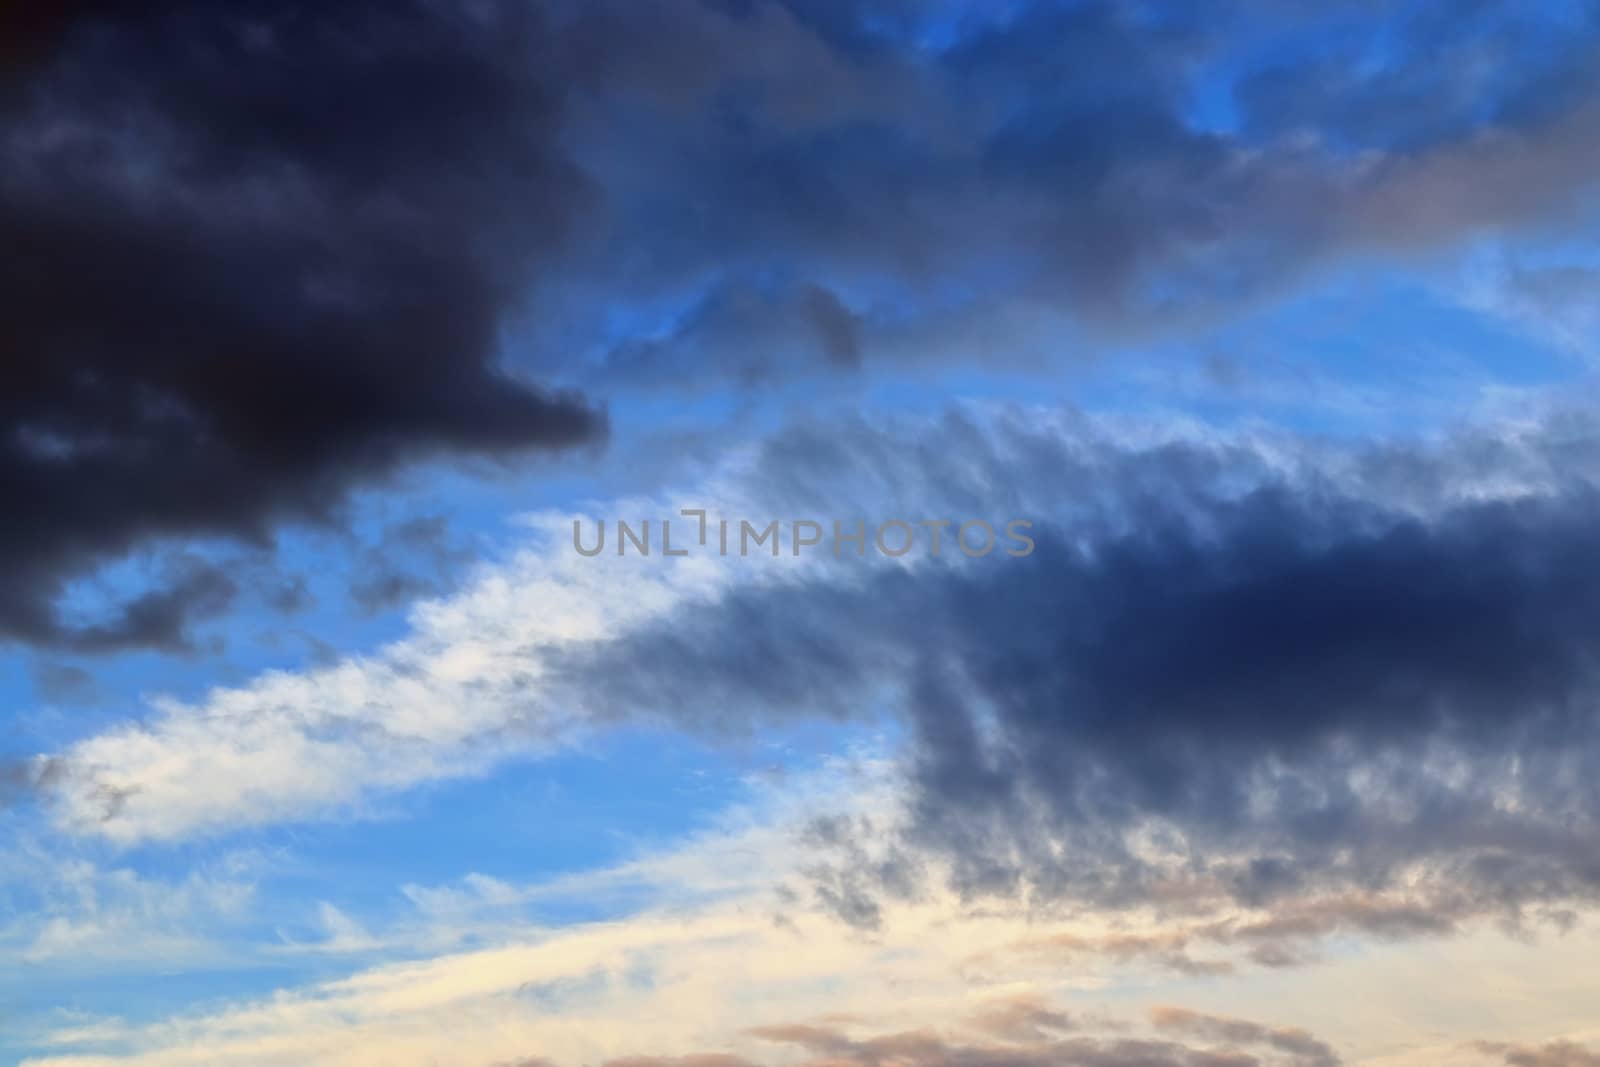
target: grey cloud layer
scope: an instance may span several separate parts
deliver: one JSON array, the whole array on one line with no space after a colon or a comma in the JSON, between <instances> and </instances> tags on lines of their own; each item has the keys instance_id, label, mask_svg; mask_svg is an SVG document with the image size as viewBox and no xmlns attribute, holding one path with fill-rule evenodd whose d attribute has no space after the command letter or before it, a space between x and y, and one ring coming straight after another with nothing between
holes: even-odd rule
<instances>
[{"instance_id":1,"label":"grey cloud layer","mask_svg":"<svg viewBox=\"0 0 1600 1067\"><path fill-rule=\"evenodd\" d=\"M1594 26L1498 3L1395 21L1343 4L1304 19L1260 5L1223 5L1197 21L1173 4L1138 13L1123 5L1032 6L1008 21L969 10L965 33L943 50L909 45L917 29L851 48L811 37L810 5L796 5L794 19L758 5L736 26L704 14L671 31L654 81L607 85L603 123L583 126L581 156L604 186L623 191L608 204L612 238L583 249L577 264L650 311L682 310L665 331L615 344L604 357L609 377L696 386L722 374L757 381L871 357L1016 360L1021 350L1075 345L1082 333L1142 333L1238 310L1319 265L1351 252L1395 253L1436 246L1472 233L1569 217L1585 203L1595 171ZM1193 102L1207 78L1235 78L1242 128L1228 131L1194 122ZM1241 53L1229 35L1245 12L1272 29L1284 51L1316 54L1313 64ZM681 67L737 38L769 62L760 73L737 67L719 84L716 59L691 73ZM659 95L670 62L676 90L709 106L667 108ZM842 307L822 323L804 294L820 294ZM1389 63L1376 75L1364 59L1381 39ZM1055 336L1028 337L1028 308ZM1490 80L1472 74L1493 60L1508 72ZM650 157L648 187L632 177Z\"/></svg>"}]
</instances>

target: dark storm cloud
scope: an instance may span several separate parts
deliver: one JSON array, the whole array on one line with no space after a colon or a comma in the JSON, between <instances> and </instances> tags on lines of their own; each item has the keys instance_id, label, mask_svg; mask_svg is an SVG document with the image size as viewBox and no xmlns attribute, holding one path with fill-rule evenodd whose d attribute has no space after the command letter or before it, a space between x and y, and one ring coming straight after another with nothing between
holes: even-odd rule
<instances>
[{"instance_id":1,"label":"dark storm cloud","mask_svg":"<svg viewBox=\"0 0 1600 1067\"><path fill-rule=\"evenodd\" d=\"M782 715L859 715L891 706L910 724L910 819L886 851L871 850L872 828L818 823L811 842L834 859L813 877L816 902L857 926L874 926L882 901L915 894L921 857L937 857L963 893L1213 912L1221 906L1264 913L1194 935L1270 964L1291 961L1324 936L1347 929L1390 938L1446 933L1474 915L1516 916L1600 892L1600 810L1594 701L1600 674L1600 497L1591 486L1595 438L1553 419L1545 440L1516 443L1467 437L1439 449L1376 447L1313 463L1279 451L1275 477L1223 449L1175 445L1116 456L1012 440L989 465L945 439L947 460L924 465L929 485L946 469L963 478L1058 496L1058 523L1038 529L1034 555L747 587L597 649L572 667L576 689L603 713L651 712L712 729L744 729ZM1486 477L1516 470L1537 486L1552 467L1563 475L1542 491L1477 503L1459 475L1475 465ZM889 479L870 447L842 443L862 470ZM1078 500L1076 490L1096 478L1111 501ZM1223 485L1253 476L1261 483L1229 494ZM1148 831L1163 859L1135 846ZM840 469L821 441L816 463ZM804 464L791 464L788 474L804 490Z\"/></svg>"},{"instance_id":2,"label":"dark storm cloud","mask_svg":"<svg viewBox=\"0 0 1600 1067\"><path fill-rule=\"evenodd\" d=\"M424 3L173 3L97 3L22 7L5 18L26 24L0 95L0 282L7 308L0 330L0 499L0 637L93 650L174 643L186 609L214 604L219 588L187 582L134 599L108 621L80 626L62 620L52 604L67 578L150 537L221 534L264 539L277 519L327 517L348 487L427 454L559 448L596 440L604 420L577 395L548 392L498 369L496 331L587 193L556 149L560 90L541 81L543 36L535 11L519 4L469 7Z\"/></svg>"},{"instance_id":3,"label":"dark storm cloud","mask_svg":"<svg viewBox=\"0 0 1600 1067\"><path fill-rule=\"evenodd\" d=\"M950 836L997 863L968 871L975 880L1007 877L1007 865L979 843L1041 799L1057 816L1103 827L1155 814L1224 839L1242 831L1310 851L1350 847L1379 871L1414 846L1514 841L1518 820L1494 813L1488 797L1407 796L1417 810L1391 823L1351 790L1324 791L1350 754L1378 759L1429 739L1462 744L1486 755L1539 740L1552 745L1590 735L1600 591L1592 566L1600 504L1592 497L1463 508L1432 524L1386 521L1358 505L1298 501L1269 493L1199 518L1151 525L1137 537L1076 551L1062 539L1042 539L1037 562L956 580L935 601L949 616L921 636L926 655L914 676L923 754L919 775L930 833ZM908 617L925 591L908 579L870 594ZM988 745L971 724L977 710L994 717L1000 741ZM1252 815L1253 792L1266 787L1277 797L1269 816ZM1555 799L1591 813L1593 798L1581 787ZM1530 833L1524 847L1555 846Z\"/></svg>"},{"instance_id":4,"label":"dark storm cloud","mask_svg":"<svg viewBox=\"0 0 1600 1067\"><path fill-rule=\"evenodd\" d=\"M1058 350L1060 325L1125 335L1234 310L1345 252L1426 248L1475 232L1569 216L1600 175L1600 109L1593 90L1594 25L1506 5L1479 4L1452 21L1448 49L1422 48L1423 30L1396 31L1370 4L1332 5L1315 17L1250 2L1220 5L1201 20L1179 4L982 5L705 3L184 2L102 3L8 6L0 97L0 286L6 294L0 391L0 499L16 502L0 525L0 637L68 647L85 639L55 609L66 582L150 539L219 535L266 541L279 521L333 516L348 491L425 455L560 449L599 438L604 420L586 400L538 381L715 388L853 369L879 358L989 360L1015 349ZM1197 94L1227 95L1237 83L1244 111L1237 131L1196 119ZM1331 40L1395 42L1383 78L1360 80L1362 50L1324 47ZM1383 117L1416 99L1426 130L1393 130ZM1475 82L1458 68L1481 52L1511 72ZM499 349L511 330L521 363L507 371Z\"/></svg>"}]
</instances>

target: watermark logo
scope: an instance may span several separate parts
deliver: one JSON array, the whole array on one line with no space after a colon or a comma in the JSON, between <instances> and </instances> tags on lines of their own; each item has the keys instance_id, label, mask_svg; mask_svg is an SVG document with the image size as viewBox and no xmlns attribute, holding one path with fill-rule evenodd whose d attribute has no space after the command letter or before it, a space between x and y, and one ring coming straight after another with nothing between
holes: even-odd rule
<instances>
[{"instance_id":1,"label":"watermark logo","mask_svg":"<svg viewBox=\"0 0 1600 1067\"><path fill-rule=\"evenodd\" d=\"M670 518L627 520L597 520L586 530L581 519L573 519L573 548L586 558L607 555L684 557L697 554L744 557L830 551L835 558L850 553L863 557L870 551L895 559L919 550L936 558L947 550L975 558L998 554L1015 559L1030 556L1035 549L1030 520L1014 519L997 526L987 521L921 520L890 519L871 526L864 520L770 519L759 524L746 519L709 518L706 509L682 509L676 534Z\"/></svg>"}]
</instances>

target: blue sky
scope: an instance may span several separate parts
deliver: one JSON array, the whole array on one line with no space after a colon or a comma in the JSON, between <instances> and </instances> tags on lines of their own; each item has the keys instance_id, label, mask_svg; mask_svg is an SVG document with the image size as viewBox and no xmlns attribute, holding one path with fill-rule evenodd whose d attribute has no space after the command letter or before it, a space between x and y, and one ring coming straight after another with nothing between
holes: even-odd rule
<instances>
[{"instance_id":1,"label":"blue sky","mask_svg":"<svg viewBox=\"0 0 1600 1067\"><path fill-rule=\"evenodd\" d=\"M754 1067L1467 1064L1586 1067L1600 1061L1595 940L1600 590L1587 565L1599 516L1600 424L1594 417L1600 13L1589 4L1018 2L196 3L166 0L133 10L84 2L0 17L1 246L5 248L0 478L12 499L0 551L0 1061L33 1067L347 1065ZM1026 555L795 547L795 522L1027 522ZM780 529L778 555L617 556L616 522L693 529L681 508ZM573 523L614 533L601 557L574 552Z\"/></svg>"}]
</instances>

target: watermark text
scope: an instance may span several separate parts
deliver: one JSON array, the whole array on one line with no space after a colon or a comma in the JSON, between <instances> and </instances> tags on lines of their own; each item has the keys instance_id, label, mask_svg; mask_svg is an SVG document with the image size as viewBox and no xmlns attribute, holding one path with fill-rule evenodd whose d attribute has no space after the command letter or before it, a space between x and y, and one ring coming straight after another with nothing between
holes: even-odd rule
<instances>
[{"instance_id":1,"label":"watermark text","mask_svg":"<svg viewBox=\"0 0 1600 1067\"><path fill-rule=\"evenodd\" d=\"M894 559L919 551L938 558L942 552L957 552L975 558L997 554L1014 558L1028 557L1035 551L1031 520L1015 519L997 525L986 520L892 519L872 524L864 520L771 519L760 521L710 517L705 509L682 509L675 519L595 520L586 526L582 519L573 519L573 549L584 557L604 555L683 557L691 555L798 557L806 554L830 552L835 557L866 556L870 551Z\"/></svg>"}]
</instances>

